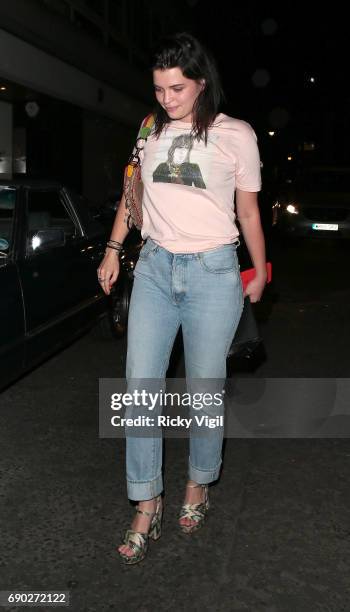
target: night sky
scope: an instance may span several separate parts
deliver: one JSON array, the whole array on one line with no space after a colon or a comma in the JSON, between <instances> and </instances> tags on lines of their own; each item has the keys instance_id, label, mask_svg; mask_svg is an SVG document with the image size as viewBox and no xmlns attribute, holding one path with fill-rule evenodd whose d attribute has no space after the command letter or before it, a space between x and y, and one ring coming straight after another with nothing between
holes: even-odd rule
<instances>
[{"instance_id":1,"label":"night sky","mask_svg":"<svg viewBox=\"0 0 350 612\"><path fill-rule=\"evenodd\" d=\"M213 3L199 0L191 10L192 31L203 39L214 52L221 67L226 87L233 89L233 80L245 95L251 84L251 77L256 69L266 69L270 74L270 80L265 90L268 96L284 96L287 92L292 95L303 86L303 79L309 73L315 72L318 76L318 86L328 92L330 83L340 83L344 76L338 68L347 68L349 28L344 9L340 3L331 3L325 8L310 2L245 2L243 7L239 8L235 2Z\"/></svg>"},{"instance_id":2,"label":"night sky","mask_svg":"<svg viewBox=\"0 0 350 612\"><path fill-rule=\"evenodd\" d=\"M323 158L334 159L346 163L348 158L347 143L350 136L350 123L349 114L350 98L347 85L350 29L341 2L330 3L322 7L320 3L306 2L245 2L239 7L236 2L208 2L204 0L187 0L181 26L199 37L215 54L228 100L223 111L251 122L257 131L263 148L269 153L267 130L276 130L275 147L277 157L289 153L296 154L304 141L315 141L317 153Z\"/></svg>"}]
</instances>

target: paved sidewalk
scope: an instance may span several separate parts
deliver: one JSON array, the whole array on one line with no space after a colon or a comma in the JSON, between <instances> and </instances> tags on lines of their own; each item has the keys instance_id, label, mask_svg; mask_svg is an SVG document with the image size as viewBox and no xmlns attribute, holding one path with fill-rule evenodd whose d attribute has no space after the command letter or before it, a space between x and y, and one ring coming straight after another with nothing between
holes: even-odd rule
<instances>
[{"instance_id":1,"label":"paved sidewalk","mask_svg":"<svg viewBox=\"0 0 350 612\"><path fill-rule=\"evenodd\" d=\"M350 447L347 439L307 440L226 440L222 475L218 484L210 488L211 507L207 525L190 538L178 531L176 518L183 499L187 468L187 440L166 439L165 444L165 509L163 534L158 543L151 542L147 559L139 565L128 567L122 565L114 549L133 516L133 506L127 501L124 474L124 440L102 440L98 438L98 376L114 376L123 369L124 350L121 342L119 354L108 343L98 342L89 334L0 395L0 427L1 523L0 590L70 590L71 611L88 612L126 609L141 612L173 610L206 610L244 612L348 612L350 608L349 576L350 572Z\"/></svg>"}]
</instances>

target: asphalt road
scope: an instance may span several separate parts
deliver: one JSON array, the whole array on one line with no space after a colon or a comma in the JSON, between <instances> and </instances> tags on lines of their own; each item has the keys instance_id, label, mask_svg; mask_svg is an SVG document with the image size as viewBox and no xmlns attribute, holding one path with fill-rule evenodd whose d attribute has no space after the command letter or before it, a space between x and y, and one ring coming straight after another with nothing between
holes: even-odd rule
<instances>
[{"instance_id":1,"label":"asphalt road","mask_svg":"<svg viewBox=\"0 0 350 612\"><path fill-rule=\"evenodd\" d=\"M70 592L70 609L75 612L129 609L147 612L154 610L208 610L244 612L344 612L350 609L349 577L350 571L350 513L349 476L350 447L347 437L309 438L226 439L221 480L209 489L211 508L207 524L190 539L178 532L176 518L182 502L187 473L187 439L165 439L165 512L162 538L151 545L146 561L130 568L121 564L114 548L134 515L133 505L127 500L124 476L124 441L98 438L98 378L123 376L125 365L125 341L99 340L92 331L3 392L0 397L0 517L1 527L0 590ZM311 377L325 379L349 377L349 246L327 240L270 247L275 279L256 310L264 340L264 350L255 361L231 363L230 377L241 376L252 381L273 377L296 380ZM171 375L183 376L182 357L172 364Z\"/></svg>"}]
</instances>

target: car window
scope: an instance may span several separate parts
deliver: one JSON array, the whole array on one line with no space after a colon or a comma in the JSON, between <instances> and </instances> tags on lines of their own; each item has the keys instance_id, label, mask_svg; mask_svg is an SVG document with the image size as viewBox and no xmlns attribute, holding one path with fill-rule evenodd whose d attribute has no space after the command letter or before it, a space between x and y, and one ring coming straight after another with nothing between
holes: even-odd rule
<instances>
[{"instance_id":1,"label":"car window","mask_svg":"<svg viewBox=\"0 0 350 612\"><path fill-rule=\"evenodd\" d=\"M40 230L62 230L66 240L75 236L77 231L75 224L66 207L63 196L59 190L32 190L28 190L27 205L27 252L33 252L38 244L38 241L33 239Z\"/></svg>"},{"instance_id":2,"label":"car window","mask_svg":"<svg viewBox=\"0 0 350 612\"><path fill-rule=\"evenodd\" d=\"M0 251L7 252L10 248L12 243L14 215L16 198L16 189L12 187L0 186Z\"/></svg>"},{"instance_id":3,"label":"car window","mask_svg":"<svg viewBox=\"0 0 350 612\"><path fill-rule=\"evenodd\" d=\"M100 214L98 208L94 203L84 196L76 192L72 189L67 189L68 196L74 205L79 214L85 233L90 237L100 234L105 230L99 219Z\"/></svg>"}]
</instances>

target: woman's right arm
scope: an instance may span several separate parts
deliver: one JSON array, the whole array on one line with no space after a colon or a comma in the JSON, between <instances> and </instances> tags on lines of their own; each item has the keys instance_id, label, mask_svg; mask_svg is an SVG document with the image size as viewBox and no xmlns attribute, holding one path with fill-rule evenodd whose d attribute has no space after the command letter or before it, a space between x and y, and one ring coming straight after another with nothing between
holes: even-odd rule
<instances>
[{"instance_id":1,"label":"woman's right arm","mask_svg":"<svg viewBox=\"0 0 350 612\"><path fill-rule=\"evenodd\" d=\"M111 288L118 278L120 267L119 256L119 252L107 246L104 258L98 268L98 274L99 278L104 279L100 283L102 288L106 295L110 295ZM118 207L111 234L110 239L118 242L122 244L130 230L127 225L127 219L129 214L125 204L125 196L123 194Z\"/></svg>"}]
</instances>

